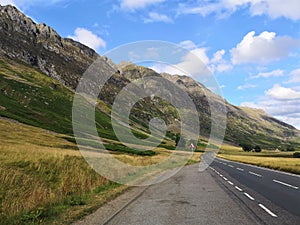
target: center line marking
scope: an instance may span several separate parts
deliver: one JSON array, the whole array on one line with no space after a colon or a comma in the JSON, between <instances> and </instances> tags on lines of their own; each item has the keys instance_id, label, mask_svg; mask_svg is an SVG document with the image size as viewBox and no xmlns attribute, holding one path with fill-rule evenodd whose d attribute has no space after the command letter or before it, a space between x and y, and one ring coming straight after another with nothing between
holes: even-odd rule
<instances>
[{"instance_id":1,"label":"center line marking","mask_svg":"<svg viewBox=\"0 0 300 225\"><path fill-rule=\"evenodd\" d=\"M273 180L274 182L287 186L291 188L298 189L300 188L283 182L277 180Z\"/></svg>"},{"instance_id":2,"label":"center line marking","mask_svg":"<svg viewBox=\"0 0 300 225\"><path fill-rule=\"evenodd\" d=\"M242 192L243 190L237 186L234 187L239 191Z\"/></svg>"},{"instance_id":3,"label":"center line marking","mask_svg":"<svg viewBox=\"0 0 300 225\"><path fill-rule=\"evenodd\" d=\"M234 168L234 166L229 164L228 166L232 168Z\"/></svg>"},{"instance_id":4,"label":"center line marking","mask_svg":"<svg viewBox=\"0 0 300 225\"><path fill-rule=\"evenodd\" d=\"M225 177L222 178L226 181L229 180Z\"/></svg>"},{"instance_id":5,"label":"center line marking","mask_svg":"<svg viewBox=\"0 0 300 225\"><path fill-rule=\"evenodd\" d=\"M245 170L241 168L237 168L237 170L243 171Z\"/></svg>"},{"instance_id":6,"label":"center line marking","mask_svg":"<svg viewBox=\"0 0 300 225\"><path fill-rule=\"evenodd\" d=\"M258 205L263 209L269 214L273 217L278 217L278 216L268 209L268 208L261 204Z\"/></svg>"},{"instance_id":7,"label":"center line marking","mask_svg":"<svg viewBox=\"0 0 300 225\"><path fill-rule=\"evenodd\" d=\"M245 192L244 191L244 195L246 195L250 200L254 201L255 200L252 196Z\"/></svg>"},{"instance_id":8,"label":"center line marking","mask_svg":"<svg viewBox=\"0 0 300 225\"><path fill-rule=\"evenodd\" d=\"M251 171L249 171L250 174L260 177L262 177L262 175L255 173Z\"/></svg>"},{"instance_id":9,"label":"center line marking","mask_svg":"<svg viewBox=\"0 0 300 225\"><path fill-rule=\"evenodd\" d=\"M232 185L234 184L230 181L226 181L231 185Z\"/></svg>"}]
</instances>

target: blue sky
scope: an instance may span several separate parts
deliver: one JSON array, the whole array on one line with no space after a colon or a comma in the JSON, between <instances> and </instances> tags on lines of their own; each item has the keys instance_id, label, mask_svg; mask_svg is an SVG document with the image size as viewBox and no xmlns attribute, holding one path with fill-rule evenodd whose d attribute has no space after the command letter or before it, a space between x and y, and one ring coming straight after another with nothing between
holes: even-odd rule
<instances>
[{"instance_id":1,"label":"blue sky","mask_svg":"<svg viewBox=\"0 0 300 225\"><path fill-rule=\"evenodd\" d=\"M0 4L14 4L38 23L43 22L52 27L63 37L71 37L95 49L98 53L102 54L121 45L137 41L150 40L168 41L186 48L200 58L212 72L222 89L223 95L231 104L260 108L279 119L289 123L300 129L300 5L298 0L291 0L287 1L277 0L191 0L184 1L178 0L171 1L161 0L67 0L0 0ZM163 69L154 66L158 71Z\"/></svg>"}]
</instances>

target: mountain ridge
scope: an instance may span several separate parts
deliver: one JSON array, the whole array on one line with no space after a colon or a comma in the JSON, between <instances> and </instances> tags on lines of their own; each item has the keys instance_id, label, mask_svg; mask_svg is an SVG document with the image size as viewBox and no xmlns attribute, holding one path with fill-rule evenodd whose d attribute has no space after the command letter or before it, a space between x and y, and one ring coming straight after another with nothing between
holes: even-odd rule
<instances>
[{"instance_id":1,"label":"mountain ridge","mask_svg":"<svg viewBox=\"0 0 300 225\"><path fill-rule=\"evenodd\" d=\"M99 57L108 63L116 72L109 80L101 92L99 97L109 109L111 108L114 98L119 91L128 84L134 80L146 76L160 76L177 85L188 93L193 100L199 113L199 118L201 125L201 132L206 138L209 134L211 122L210 114L210 110L206 94L213 100L213 104L222 104L223 99L215 94L198 82L187 76L172 75L165 73L160 74L148 68L128 63L120 66L116 65L109 59L96 53L94 50L80 43L68 38L62 38L55 30L43 23L37 24L13 6L0 6L0 57L22 62L39 70L46 75L56 80L61 84L75 90L81 76L92 63ZM282 145L289 145L291 139L293 145L300 145L294 139L300 137L299 132L295 127L274 118L259 110L235 106L225 101L225 105L227 113L227 127L225 140L235 144L252 143L258 144L275 148ZM144 99L139 106L133 108L132 119L138 122L147 124L152 117L159 116L166 120L170 126L176 124L176 114L171 106L165 104L160 100L153 102L149 99ZM146 113L143 109L146 107L151 108L151 112Z\"/></svg>"}]
</instances>

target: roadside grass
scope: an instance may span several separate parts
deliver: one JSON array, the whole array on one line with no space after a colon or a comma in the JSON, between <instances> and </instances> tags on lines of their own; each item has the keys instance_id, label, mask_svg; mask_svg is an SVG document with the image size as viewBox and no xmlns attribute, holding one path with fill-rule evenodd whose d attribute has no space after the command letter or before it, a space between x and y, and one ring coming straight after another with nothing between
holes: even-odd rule
<instances>
[{"instance_id":1,"label":"roadside grass","mask_svg":"<svg viewBox=\"0 0 300 225\"><path fill-rule=\"evenodd\" d=\"M87 163L78 151L75 143L66 140L67 136L27 125L18 122L13 120L0 117L0 191L0 224L67 224L93 211L103 204L125 191L128 187L124 185L120 185L110 181L96 173ZM133 154L126 154L118 152L112 152L113 156L126 163L134 165L150 165L164 160L173 152L165 149L160 148L156 150L158 154L151 156L141 156ZM200 153L195 153L187 164L195 163L199 160Z\"/></svg>"},{"instance_id":2,"label":"roadside grass","mask_svg":"<svg viewBox=\"0 0 300 225\"><path fill-rule=\"evenodd\" d=\"M293 152L278 152L267 150L261 150L263 151L258 153L254 152L244 152L241 148L228 145L223 145L220 152L219 152L218 156L222 158L239 162L246 163L259 166L282 171L298 174L300 174L300 162L299 158L293 158Z\"/></svg>"}]
</instances>

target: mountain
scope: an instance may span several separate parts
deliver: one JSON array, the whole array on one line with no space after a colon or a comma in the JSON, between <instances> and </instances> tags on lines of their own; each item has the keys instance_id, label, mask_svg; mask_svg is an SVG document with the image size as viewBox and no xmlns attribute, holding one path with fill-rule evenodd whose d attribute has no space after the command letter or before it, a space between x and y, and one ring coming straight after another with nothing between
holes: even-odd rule
<instances>
[{"instance_id":1,"label":"mountain","mask_svg":"<svg viewBox=\"0 0 300 225\"><path fill-rule=\"evenodd\" d=\"M208 97L216 107L221 106L224 101L220 96L216 95L198 82L187 76L172 75L164 73L159 74L148 68L129 63L117 65L107 58L99 56L95 51L80 43L67 38L60 37L55 30L44 24L37 24L13 6L0 6L0 107L0 115L18 120L21 122L44 128L53 131L72 135L72 102L74 91L82 75L91 64L99 57L115 69L115 73L108 81L99 95L99 104L96 110L96 120L100 133L109 139L116 140L110 121L110 111L116 95L128 84L139 78L150 76L162 77L184 90L192 99L197 109L201 126L201 134L204 139L209 136L211 123ZM234 106L225 101L225 108L227 112L227 126L225 140L234 144L257 144L269 148L285 147L290 145L299 146L300 132L292 126L276 119L259 110ZM169 128L168 137L174 139L175 134L179 132L178 122L179 118L176 110L173 106L158 98L145 98L137 103L131 111L130 122L136 136L146 136L149 131L148 123L154 117L160 117L167 123Z\"/></svg>"}]
</instances>

